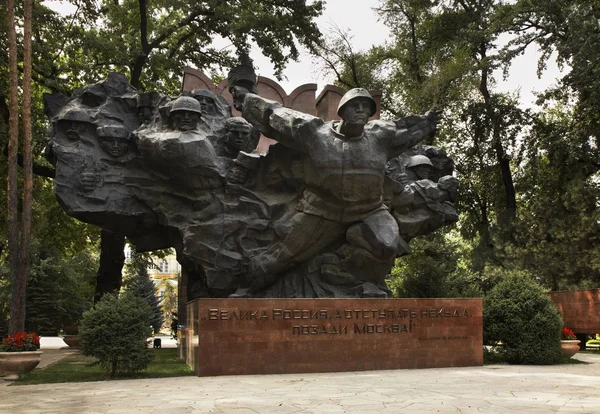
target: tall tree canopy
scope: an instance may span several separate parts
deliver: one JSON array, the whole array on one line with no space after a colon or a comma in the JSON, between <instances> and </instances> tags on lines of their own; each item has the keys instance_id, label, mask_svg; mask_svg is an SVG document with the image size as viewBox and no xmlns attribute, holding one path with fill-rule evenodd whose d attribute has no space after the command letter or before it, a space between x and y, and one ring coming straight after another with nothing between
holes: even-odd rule
<instances>
[{"instance_id":1,"label":"tall tree canopy","mask_svg":"<svg viewBox=\"0 0 600 414\"><path fill-rule=\"evenodd\" d=\"M42 96L46 93L70 94L78 87L101 80L111 71L120 71L128 76L132 85L142 90L156 90L175 94L179 92L183 69L187 64L206 71L217 71L232 64L238 52L248 51L253 41L271 61L279 75L288 60L297 58L299 45L312 49L320 42L320 33L314 21L323 9L323 1L285 0L212 0L200 2L140 0L136 1L85 1L68 1L73 6L71 14L60 14L48 7L53 2L33 2L32 19L32 105L34 172L38 174L33 185L37 190L51 193L51 186L44 181L53 176L53 170L43 158L46 123ZM11 114L8 103L8 33L15 25L7 23L7 8L0 8L0 41L0 147L5 155L0 158L0 172L3 182L7 174L6 150L8 142L8 125ZM103 263L121 263L108 269L101 266L98 273L102 285L114 290L116 281L120 284L122 257L115 261L109 252L118 252L124 241L118 234L102 238L107 251L102 255ZM59 227L65 223L60 219L53 230L43 234L67 234L66 228L79 232L69 236L80 241L82 234L86 244L94 245L99 233L90 231L88 226ZM5 266L7 237L6 217L18 211L13 202L11 208L2 209L0 231L0 259ZM16 3L14 11L16 18L15 39L18 57L23 55L23 3ZM56 204L34 204L34 216L44 214ZM43 237L36 226L34 217L33 238ZM218 47L219 39L232 47ZM8 288L5 281L0 280L0 289ZM18 65L17 71L23 74L24 66ZM0 193L6 196L4 184Z\"/></svg>"},{"instance_id":2,"label":"tall tree canopy","mask_svg":"<svg viewBox=\"0 0 600 414\"><path fill-rule=\"evenodd\" d=\"M600 116L599 59L594 46L599 41L598 22L600 7L592 0L516 0L381 0L377 11L391 33L391 41L364 52L356 52L342 29L317 53L342 87L359 86L383 90L382 108L386 116L402 116L409 113L421 113L435 103L445 106L446 121L442 129L429 144L444 147L454 159L460 181L459 208L462 217L456 229L471 248L461 248L461 255L468 255L468 266L458 270L474 278L485 291L498 279L499 270L518 267L530 270L549 288L556 289L577 286L597 286L600 282L598 262L599 198L599 167L598 136ZM540 110L524 109L520 104L518 95L498 92L500 70L509 71L513 59L535 43L542 52L538 70L541 77L548 59L555 53L560 63L570 68L557 87L546 91L539 99ZM396 269L410 277L420 273L410 266L415 257Z\"/></svg>"}]
</instances>

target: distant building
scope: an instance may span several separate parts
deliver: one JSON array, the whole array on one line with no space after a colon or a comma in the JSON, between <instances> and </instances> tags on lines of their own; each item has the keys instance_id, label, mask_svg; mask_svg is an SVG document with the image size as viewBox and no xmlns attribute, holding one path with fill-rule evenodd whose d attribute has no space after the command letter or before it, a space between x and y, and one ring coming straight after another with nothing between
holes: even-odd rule
<instances>
[{"instance_id":1,"label":"distant building","mask_svg":"<svg viewBox=\"0 0 600 414\"><path fill-rule=\"evenodd\" d=\"M178 282L181 272L181 267L176 259L175 252L172 250L170 254L163 258L153 257L154 264L148 267L147 270L150 278L154 283L156 287L158 297L162 300L164 297L166 286L168 284L173 287L176 293L178 292ZM126 243L125 250L125 256L127 262L133 257L134 252L130 245Z\"/></svg>"}]
</instances>

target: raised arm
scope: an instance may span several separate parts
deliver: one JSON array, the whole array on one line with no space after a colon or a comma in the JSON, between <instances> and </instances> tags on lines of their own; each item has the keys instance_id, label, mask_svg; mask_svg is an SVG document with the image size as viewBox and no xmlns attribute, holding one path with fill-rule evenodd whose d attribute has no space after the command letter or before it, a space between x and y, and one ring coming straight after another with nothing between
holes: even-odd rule
<instances>
[{"instance_id":1,"label":"raised arm","mask_svg":"<svg viewBox=\"0 0 600 414\"><path fill-rule=\"evenodd\" d=\"M408 149L417 144L425 138L435 133L438 121L441 119L441 108L434 107L424 115L420 116L413 115L393 121L396 125L396 130L393 138L390 144L388 157L392 158L397 156Z\"/></svg>"},{"instance_id":2,"label":"raised arm","mask_svg":"<svg viewBox=\"0 0 600 414\"><path fill-rule=\"evenodd\" d=\"M251 93L245 93L241 107L242 116L264 135L275 140L288 147L301 152L306 152L306 149L317 136L316 130L325 123L319 118L297 111L283 107L280 103L266 99Z\"/></svg>"}]
</instances>

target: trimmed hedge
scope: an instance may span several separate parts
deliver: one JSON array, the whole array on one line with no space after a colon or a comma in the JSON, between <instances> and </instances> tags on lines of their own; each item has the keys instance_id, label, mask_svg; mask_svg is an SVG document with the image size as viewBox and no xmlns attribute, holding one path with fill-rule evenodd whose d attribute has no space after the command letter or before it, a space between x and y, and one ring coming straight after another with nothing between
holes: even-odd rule
<instances>
[{"instance_id":1,"label":"trimmed hedge","mask_svg":"<svg viewBox=\"0 0 600 414\"><path fill-rule=\"evenodd\" d=\"M151 361L152 357L150 350L147 345L146 340L152 333L150 318L150 307L144 300L133 294L127 292L119 296L115 294L105 294L95 307L84 314L79 331L81 339L81 350L82 354L96 358L98 364L110 372L110 376L114 377L117 373L133 373L145 369Z\"/></svg>"},{"instance_id":2,"label":"trimmed hedge","mask_svg":"<svg viewBox=\"0 0 600 414\"><path fill-rule=\"evenodd\" d=\"M560 314L542 287L528 276L517 274L509 274L488 293L484 299L483 306L483 319L484 343L491 345L501 345L497 349L503 361L514 364L535 364L542 365L560 363L561 357L560 336L563 323Z\"/></svg>"}]
</instances>

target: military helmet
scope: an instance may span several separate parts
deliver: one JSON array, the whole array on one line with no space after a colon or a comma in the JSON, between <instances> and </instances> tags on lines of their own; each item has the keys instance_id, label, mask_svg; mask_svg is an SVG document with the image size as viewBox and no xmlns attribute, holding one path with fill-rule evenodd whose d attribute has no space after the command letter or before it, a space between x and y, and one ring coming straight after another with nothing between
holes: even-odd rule
<instances>
[{"instance_id":1,"label":"military helmet","mask_svg":"<svg viewBox=\"0 0 600 414\"><path fill-rule=\"evenodd\" d=\"M257 78L252 61L247 54L244 53L240 55L240 64L230 70L227 77L228 85L228 89L230 93L232 92L234 87L239 86L246 88L250 93L257 93L256 84L257 86Z\"/></svg>"},{"instance_id":2,"label":"military helmet","mask_svg":"<svg viewBox=\"0 0 600 414\"><path fill-rule=\"evenodd\" d=\"M369 115L369 117L373 116L377 110L376 102L371 95L366 89L362 88L354 88L345 93L340 101L339 106L338 104L337 114L341 117L342 112L345 105L352 100L358 98L366 98L370 101L371 107L371 112Z\"/></svg>"},{"instance_id":3,"label":"military helmet","mask_svg":"<svg viewBox=\"0 0 600 414\"><path fill-rule=\"evenodd\" d=\"M192 91L192 95L194 98L203 96L205 97L209 97L216 101L217 97L218 96L211 91L207 89L201 88L197 88Z\"/></svg>"},{"instance_id":4,"label":"military helmet","mask_svg":"<svg viewBox=\"0 0 600 414\"><path fill-rule=\"evenodd\" d=\"M197 100L192 97L188 96L181 96L176 99L173 103L171 107L170 112L171 113L179 111L186 111L195 112L201 115L201 109L200 104Z\"/></svg>"},{"instance_id":5,"label":"military helmet","mask_svg":"<svg viewBox=\"0 0 600 414\"><path fill-rule=\"evenodd\" d=\"M58 121L73 121L85 123L93 123L93 119L86 111L75 109L69 109L68 111L58 117Z\"/></svg>"},{"instance_id":6,"label":"military helmet","mask_svg":"<svg viewBox=\"0 0 600 414\"><path fill-rule=\"evenodd\" d=\"M119 138L124 139L129 139L131 134L128 129L121 125L107 125L103 126L97 127L96 132L99 137Z\"/></svg>"},{"instance_id":7,"label":"military helmet","mask_svg":"<svg viewBox=\"0 0 600 414\"><path fill-rule=\"evenodd\" d=\"M411 157L410 157L409 161L406 167L409 168L415 167L421 165L428 165L432 167L433 167L433 165L428 157L423 155L416 155Z\"/></svg>"}]
</instances>

